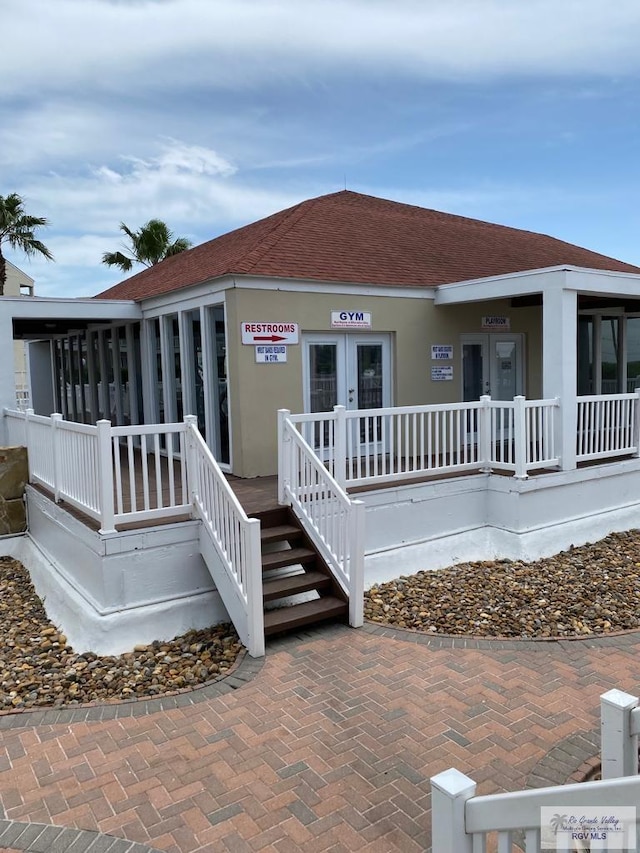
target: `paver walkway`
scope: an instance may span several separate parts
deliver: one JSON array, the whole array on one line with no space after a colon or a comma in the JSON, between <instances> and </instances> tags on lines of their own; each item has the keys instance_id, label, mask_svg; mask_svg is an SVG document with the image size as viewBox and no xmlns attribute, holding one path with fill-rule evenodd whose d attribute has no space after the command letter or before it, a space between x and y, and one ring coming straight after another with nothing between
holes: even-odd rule
<instances>
[{"instance_id":1,"label":"paver walkway","mask_svg":"<svg viewBox=\"0 0 640 853\"><path fill-rule=\"evenodd\" d=\"M6 820L0 822L0 849L137 853L149 848L182 853L193 851L397 851L425 851L430 843L429 777L453 765L478 781L480 793L565 781L585 758L597 751L599 695L613 686L637 694L640 687L640 632L596 640L542 643L448 640L371 627L357 630L334 626L271 643L264 663L245 658L233 676L208 688L162 701L0 717L0 800Z\"/></svg>"}]
</instances>

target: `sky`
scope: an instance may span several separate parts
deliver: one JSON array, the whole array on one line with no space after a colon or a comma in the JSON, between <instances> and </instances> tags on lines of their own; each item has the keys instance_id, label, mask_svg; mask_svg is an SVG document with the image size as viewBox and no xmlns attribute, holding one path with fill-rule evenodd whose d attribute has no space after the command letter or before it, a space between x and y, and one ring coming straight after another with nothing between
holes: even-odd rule
<instances>
[{"instance_id":1,"label":"sky","mask_svg":"<svg viewBox=\"0 0 640 853\"><path fill-rule=\"evenodd\" d=\"M151 218L162 218L175 233L197 244L309 198L345 189L540 232L640 265L640 2L634 0L172 0L0 0L0 196L17 191L29 213L50 220L39 235L55 256L55 263L32 260L6 249L7 257L36 280L37 296L92 296L124 277L101 263L102 253L122 249L121 221L135 230Z\"/></svg>"}]
</instances>

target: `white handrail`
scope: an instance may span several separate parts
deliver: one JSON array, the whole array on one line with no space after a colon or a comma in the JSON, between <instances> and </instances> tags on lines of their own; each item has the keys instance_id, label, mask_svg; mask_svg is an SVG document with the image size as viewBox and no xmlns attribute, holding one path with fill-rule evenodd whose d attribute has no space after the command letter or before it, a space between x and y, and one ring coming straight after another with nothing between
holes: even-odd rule
<instances>
[{"instance_id":1,"label":"white handrail","mask_svg":"<svg viewBox=\"0 0 640 853\"><path fill-rule=\"evenodd\" d=\"M279 436L279 452L282 457L280 468L279 501L290 505L349 599L349 624L355 628L363 624L364 567L364 530L365 508L363 502L351 500L289 418L288 410L280 410L278 414Z\"/></svg>"},{"instance_id":2,"label":"white handrail","mask_svg":"<svg viewBox=\"0 0 640 853\"><path fill-rule=\"evenodd\" d=\"M196 514L202 520L202 529L206 537L203 555L208 566L213 560L223 573L215 572L216 586L242 641L252 656L263 656L265 648L260 531L260 521L248 517L197 428L197 418L187 415L188 466L191 495Z\"/></svg>"}]
</instances>

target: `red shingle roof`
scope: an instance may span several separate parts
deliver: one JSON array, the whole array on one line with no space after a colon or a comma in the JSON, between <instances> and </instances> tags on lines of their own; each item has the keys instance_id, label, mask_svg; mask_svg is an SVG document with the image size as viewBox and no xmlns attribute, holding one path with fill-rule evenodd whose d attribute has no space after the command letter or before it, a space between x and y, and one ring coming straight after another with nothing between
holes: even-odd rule
<instances>
[{"instance_id":1,"label":"red shingle roof","mask_svg":"<svg viewBox=\"0 0 640 853\"><path fill-rule=\"evenodd\" d=\"M141 272L99 294L101 298L141 300L230 274L397 286L427 286L541 268L566 265L640 274L640 268L544 235L346 191L342 191L306 201L193 248Z\"/></svg>"}]
</instances>

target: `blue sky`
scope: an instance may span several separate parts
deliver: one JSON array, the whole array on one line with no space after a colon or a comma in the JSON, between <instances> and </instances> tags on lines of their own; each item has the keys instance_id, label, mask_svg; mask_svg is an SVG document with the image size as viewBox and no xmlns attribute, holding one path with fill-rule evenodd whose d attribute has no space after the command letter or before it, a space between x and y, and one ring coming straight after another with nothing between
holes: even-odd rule
<instances>
[{"instance_id":1,"label":"blue sky","mask_svg":"<svg viewBox=\"0 0 640 853\"><path fill-rule=\"evenodd\" d=\"M120 248L120 221L135 229L152 217L164 219L176 234L199 243L307 198L344 188L545 233L640 265L640 206L638 199L640 140L640 2L632 0L376 0L55 0L3 0L0 76L0 194L19 192L31 214L47 216L51 224L41 236L56 256L56 264L32 261L8 252L8 257L36 279L36 293L45 296L90 296L119 280L118 272L100 265L102 252Z\"/></svg>"}]
</instances>

